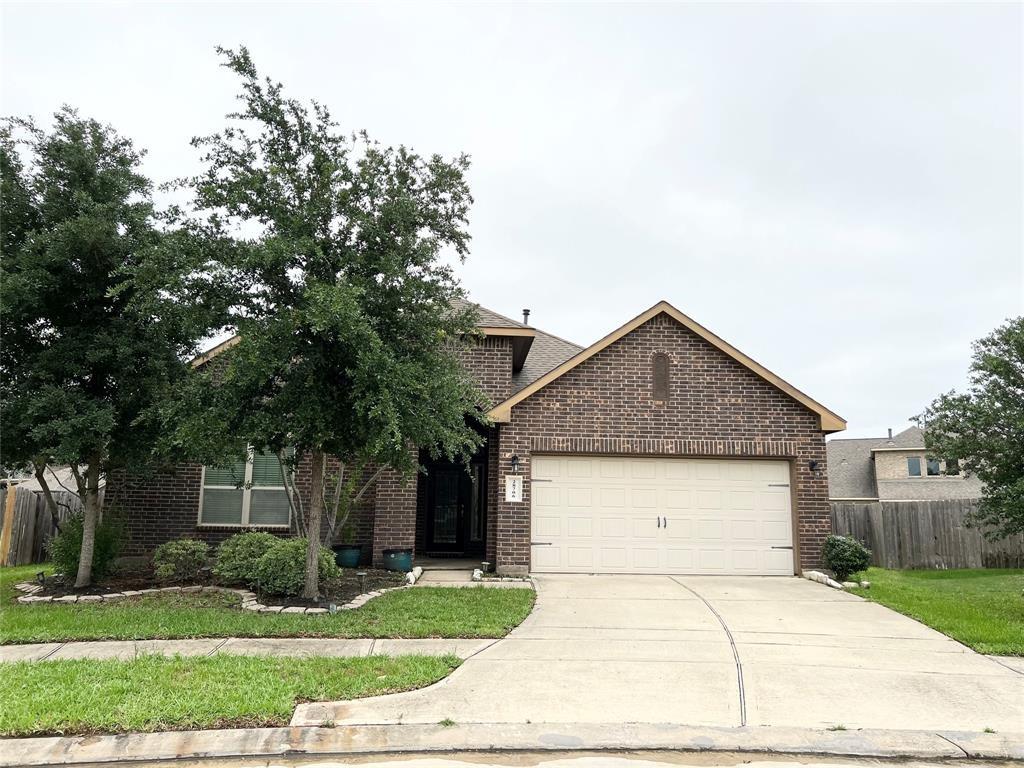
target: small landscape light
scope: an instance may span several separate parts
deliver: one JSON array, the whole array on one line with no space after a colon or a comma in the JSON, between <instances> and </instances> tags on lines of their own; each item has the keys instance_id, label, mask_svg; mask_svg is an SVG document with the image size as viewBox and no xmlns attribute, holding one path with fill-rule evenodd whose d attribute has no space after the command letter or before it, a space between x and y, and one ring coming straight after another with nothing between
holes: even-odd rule
<instances>
[{"instance_id":1,"label":"small landscape light","mask_svg":"<svg viewBox=\"0 0 1024 768\"><path fill-rule=\"evenodd\" d=\"M37 582L40 584L45 584L45 571L39 571L36 576Z\"/></svg>"},{"instance_id":2,"label":"small landscape light","mask_svg":"<svg viewBox=\"0 0 1024 768\"><path fill-rule=\"evenodd\" d=\"M365 590L365 578L367 574L365 571L360 571L356 574L360 582L359 583L360 593L363 593Z\"/></svg>"}]
</instances>

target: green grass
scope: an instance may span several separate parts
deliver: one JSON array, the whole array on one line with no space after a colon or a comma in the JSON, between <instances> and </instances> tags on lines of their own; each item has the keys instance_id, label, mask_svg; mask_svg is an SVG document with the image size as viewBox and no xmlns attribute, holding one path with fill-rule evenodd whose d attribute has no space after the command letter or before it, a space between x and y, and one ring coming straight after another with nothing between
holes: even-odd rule
<instances>
[{"instance_id":1,"label":"green grass","mask_svg":"<svg viewBox=\"0 0 1024 768\"><path fill-rule=\"evenodd\" d=\"M342 700L424 687L444 677L460 664L458 658L417 656L342 658L285 658L218 655L204 658L144 656L133 660L70 660L0 664L0 735L15 736L287 725L297 702Z\"/></svg>"},{"instance_id":2,"label":"green grass","mask_svg":"<svg viewBox=\"0 0 1024 768\"><path fill-rule=\"evenodd\" d=\"M856 594L884 605L919 621L982 653L1024 657L1024 570L997 569L923 570L888 570L871 567L863 578L872 583L870 589L851 590Z\"/></svg>"},{"instance_id":3,"label":"green grass","mask_svg":"<svg viewBox=\"0 0 1024 768\"><path fill-rule=\"evenodd\" d=\"M502 637L524 620L533 608L534 592L528 589L454 588L417 588L387 593L356 610L313 616L286 614L262 614L240 610L238 597L219 593L199 594L166 594L101 603L20 605L14 602L13 583L32 578L41 566L0 568L0 644L79 640L126 639L165 639L236 636L240 637L425 638L481 638Z\"/></svg>"}]
</instances>

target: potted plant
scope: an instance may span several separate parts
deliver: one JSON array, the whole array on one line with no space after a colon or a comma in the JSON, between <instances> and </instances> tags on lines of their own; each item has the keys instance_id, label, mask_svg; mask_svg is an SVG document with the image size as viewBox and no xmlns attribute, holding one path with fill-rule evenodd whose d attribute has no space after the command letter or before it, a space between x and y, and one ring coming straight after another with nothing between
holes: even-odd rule
<instances>
[{"instance_id":1,"label":"potted plant","mask_svg":"<svg viewBox=\"0 0 1024 768\"><path fill-rule=\"evenodd\" d=\"M340 534L340 542L332 546L336 564L342 568L358 568L362 555L362 545L355 543L355 525L351 519L346 519L341 527Z\"/></svg>"}]
</instances>

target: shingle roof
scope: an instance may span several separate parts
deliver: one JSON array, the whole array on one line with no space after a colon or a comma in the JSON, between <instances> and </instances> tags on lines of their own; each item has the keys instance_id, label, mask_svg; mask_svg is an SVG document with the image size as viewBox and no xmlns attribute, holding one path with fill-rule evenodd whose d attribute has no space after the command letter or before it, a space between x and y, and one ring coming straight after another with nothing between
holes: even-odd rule
<instances>
[{"instance_id":1,"label":"shingle roof","mask_svg":"<svg viewBox=\"0 0 1024 768\"><path fill-rule=\"evenodd\" d=\"M925 449L924 431L918 427L913 426L893 436L891 440L887 438L881 438L873 448L876 449Z\"/></svg>"},{"instance_id":2,"label":"shingle roof","mask_svg":"<svg viewBox=\"0 0 1024 768\"><path fill-rule=\"evenodd\" d=\"M925 448L924 433L919 427L913 426L889 438L835 439L827 441L829 498L877 498L878 492L872 452L877 450L898 449L912 450Z\"/></svg>"},{"instance_id":3,"label":"shingle roof","mask_svg":"<svg viewBox=\"0 0 1024 768\"><path fill-rule=\"evenodd\" d=\"M884 442L886 438L866 438L864 439L833 439L826 442L829 493L829 498L877 498L873 461L871 451L879 442Z\"/></svg>"},{"instance_id":4,"label":"shingle roof","mask_svg":"<svg viewBox=\"0 0 1024 768\"><path fill-rule=\"evenodd\" d=\"M512 376L512 394L519 391L551 370L560 365L582 351L583 347L538 330L522 369Z\"/></svg>"},{"instance_id":5,"label":"shingle roof","mask_svg":"<svg viewBox=\"0 0 1024 768\"><path fill-rule=\"evenodd\" d=\"M494 311L475 303L457 299L451 303L458 309L462 309L468 306L474 306L478 314L478 325L482 327L525 328L531 327L523 323L514 320Z\"/></svg>"}]
</instances>

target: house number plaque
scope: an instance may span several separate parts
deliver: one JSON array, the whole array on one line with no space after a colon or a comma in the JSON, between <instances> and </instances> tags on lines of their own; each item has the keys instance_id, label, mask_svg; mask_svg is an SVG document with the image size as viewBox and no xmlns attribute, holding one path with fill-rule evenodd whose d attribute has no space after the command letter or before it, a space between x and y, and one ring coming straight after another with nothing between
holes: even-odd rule
<instances>
[{"instance_id":1,"label":"house number plaque","mask_svg":"<svg viewBox=\"0 0 1024 768\"><path fill-rule=\"evenodd\" d=\"M505 500L508 502L523 502L523 477L520 475L505 475Z\"/></svg>"}]
</instances>

